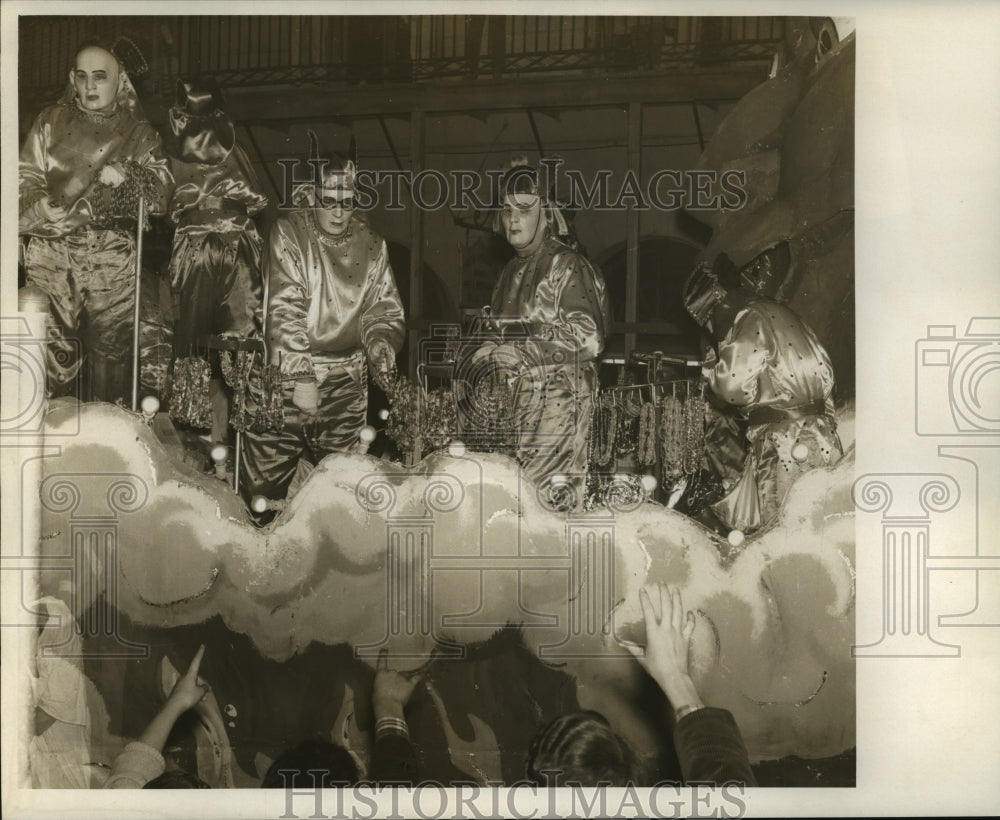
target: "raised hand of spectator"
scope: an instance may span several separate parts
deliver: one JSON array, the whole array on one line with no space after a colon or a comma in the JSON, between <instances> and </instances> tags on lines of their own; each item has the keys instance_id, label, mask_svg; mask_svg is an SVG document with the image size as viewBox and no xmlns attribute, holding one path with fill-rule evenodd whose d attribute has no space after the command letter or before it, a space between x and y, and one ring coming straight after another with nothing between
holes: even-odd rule
<instances>
[{"instance_id":1,"label":"raised hand of spectator","mask_svg":"<svg viewBox=\"0 0 1000 820\"><path fill-rule=\"evenodd\" d=\"M404 709L422 675L418 672L407 674L388 668L388 652L383 647L378 656L372 694L373 709L377 720L381 717L394 717L402 719Z\"/></svg>"},{"instance_id":2,"label":"raised hand of spectator","mask_svg":"<svg viewBox=\"0 0 1000 820\"><path fill-rule=\"evenodd\" d=\"M163 706L139 738L139 741L161 753L174 724L183 713L195 706L209 693L211 687L198 675L205 648L202 644L197 651L186 672L176 682Z\"/></svg>"},{"instance_id":3,"label":"raised hand of spectator","mask_svg":"<svg viewBox=\"0 0 1000 820\"><path fill-rule=\"evenodd\" d=\"M696 623L694 613L685 611L679 589L662 584L644 587L639 594L640 604L645 620L647 638L645 648L625 643L631 653L661 687L678 713L689 707L700 708L702 703L689 673L688 658L689 643Z\"/></svg>"},{"instance_id":4,"label":"raised hand of spectator","mask_svg":"<svg viewBox=\"0 0 1000 820\"><path fill-rule=\"evenodd\" d=\"M201 645L192 660L187 671L178 680L171 691L166 703L174 705L182 713L193 707L203 700L211 689L210 685L199 676L200 665L204 654L205 646Z\"/></svg>"}]
</instances>

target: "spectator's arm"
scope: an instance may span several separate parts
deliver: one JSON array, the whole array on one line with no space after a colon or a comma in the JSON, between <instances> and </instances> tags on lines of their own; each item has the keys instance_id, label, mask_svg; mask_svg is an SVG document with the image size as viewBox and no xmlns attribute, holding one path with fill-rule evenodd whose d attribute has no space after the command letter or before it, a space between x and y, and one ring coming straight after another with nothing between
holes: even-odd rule
<instances>
[{"instance_id":1,"label":"spectator's arm","mask_svg":"<svg viewBox=\"0 0 1000 820\"><path fill-rule=\"evenodd\" d=\"M749 786L756 786L756 780L750 765L747 751L735 720L728 710L705 707L689 713L677 721L674 731L674 743L685 783L716 783L739 782Z\"/></svg>"},{"instance_id":2,"label":"spectator's arm","mask_svg":"<svg viewBox=\"0 0 1000 820\"><path fill-rule=\"evenodd\" d=\"M417 674L408 675L388 669L386 652L383 648L378 658L372 698L375 721L375 742L372 754L370 777L375 782L413 784L416 780L416 757L409 735L404 710L421 675Z\"/></svg>"},{"instance_id":3,"label":"spectator's arm","mask_svg":"<svg viewBox=\"0 0 1000 820\"><path fill-rule=\"evenodd\" d=\"M173 726L181 715L201 701L207 694L211 687L197 675L204 652L203 644L198 650L186 673L177 681L164 705L143 732L138 741L130 743L114 762L111 775L104 788L140 788L147 782L163 773L164 763L162 752Z\"/></svg>"},{"instance_id":4,"label":"spectator's arm","mask_svg":"<svg viewBox=\"0 0 1000 820\"><path fill-rule=\"evenodd\" d=\"M756 785L746 750L736 724L730 712L705 706L689 673L688 658L689 643L695 627L694 613L684 610L679 590L660 584L652 588L659 605L655 608L648 588L640 590L640 604L646 624L646 648L625 644L629 650L663 690L675 711L675 747L686 782L742 782L748 785Z\"/></svg>"}]
</instances>

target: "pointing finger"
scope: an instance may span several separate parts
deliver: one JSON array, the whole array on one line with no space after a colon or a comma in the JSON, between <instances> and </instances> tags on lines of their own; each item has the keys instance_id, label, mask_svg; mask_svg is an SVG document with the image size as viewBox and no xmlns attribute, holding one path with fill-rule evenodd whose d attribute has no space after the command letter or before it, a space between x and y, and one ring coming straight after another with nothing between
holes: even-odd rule
<instances>
[{"instance_id":1,"label":"pointing finger","mask_svg":"<svg viewBox=\"0 0 1000 820\"><path fill-rule=\"evenodd\" d=\"M198 674L205 650L205 645L201 644L195 654L188 668L187 673L189 676L196 677Z\"/></svg>"}]
</instances>

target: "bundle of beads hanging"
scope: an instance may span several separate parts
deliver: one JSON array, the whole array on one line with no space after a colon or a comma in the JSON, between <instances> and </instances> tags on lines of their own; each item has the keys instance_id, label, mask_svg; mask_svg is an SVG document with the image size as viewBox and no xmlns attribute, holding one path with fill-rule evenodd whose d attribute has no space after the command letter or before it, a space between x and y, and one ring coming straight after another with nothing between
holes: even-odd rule
<instances>
[{"instance_id":1,"label":"bundle of beads hanging","mask_svg":"<svg viewBox=\"0 0 1000 820\"><path fill-rule=\"evenodd\" d=\"M279 430L283 427L284 419L283 379L280 368L277 364L269 364L262 367L261 381L262 397L253 422L253 430L260 431L271 429Z\"/></svg>"},{"instance_id":2,"label":"bundle of beads hanging","mask_svg":"<svg viewBox=\"0 0 1000 820\"><path fill-rule=\"evenodd\" d=\"M640 410L638 439L636 453L636 463L640 465L650 465L655 463L657 458L656 444L657 440L657 408L655 402L644 402Z\"/></svg>"},{"instance_id":3,"label":"bundle of beads hanging","mask_svg":"<svg viewBox=\"0 0 1000 820\"><path fill-rule=\"evenodd\" d=\"M95 224L106 224L119 219L137 219L140 198L146 202L146 208L144 218L143 231L149 231L149 209L158 197L159 183L154 173L132 160L116 161L112 167L118 168L124 177L123 182L115 187L98 181L94 186L88 198Z\"/></svg>"},{"instance_id":4,"label":"bundle of beads hanging","mask_svg":"<svg viewBox=\"0 0 1000 820\"><path fill-rule=\"evenodd\" d=\"M476 381L472 400L484 440L483 444L485 449L496 451L505 449L513 446L514 420L513 394L504 371L497 370Z\"/></svg>"},{"instance_id":5,"label":"bundle of beads hanging","mask_svg":"<svg viewBox=\"0 0 1000 820\"><path fill-rule=\"evenodd\" d=\"M661 453L662 472L665 484L669 485L671 481L683 475L684 448L686 437L684 430L684 423L683 404L676 396L667 394L662 398L659 438Z\"/></svg>"},{"instance_id":6,"label":"bundle of beads hanging","mask_svg":"<svg viewBox=\"0 0 1000 820\"><path fill-rule=\"evenodd\" d=\"M706 407L704 399L700 394L693 391L689 382L689 391L684 403L684 418L685 442L683 460L683 472L687 475L697 475L701 470L704 459L705 437L705 423Z\"/></svg>"},{"instance_id":7,"label":"bundle of beads hanging","mask_svg":"<svg viewBox=\"0 0 1000 820\"><path fill-rule=\"evenodd\" d=\"M659 434L663 479L667 485L683 475L696 475L701 471L704 454L705 428L705 403L703 397L689 386L684 400L672 395L663 396Z\"/></svg>"},{"instance_id":8,"label":"bundle of beads hanging","mask_svg":"<svg viewBox=\"0 0 1000 820\"><path fill-rule=\"evenodd\" d=\"M197 428L211 427L212 422L212 411L209 394L209 383L211 376L211 368L209 362L202 357L193 356L177 359L174 364L172 389L169 412L171 418L178 422Z\"/></svg>"},{"instance_id":9,"label":"bundle of beads hanging","mask_svg":"<svg viewBox=\"0 0 1000 820\"><path fill-rule=\"evenodd\" d=\"M447 445L453 437L457 426L455 406L451 392L444 388L426 392L405 377L399 377L389 388L387 395L390 405L386 426L386 433L402 452L413 452L418 442L422 451L437 450Z\"/></svg>"},{"instance_id":10,"label":"bundle of beads hanging","mask_svg":"<svg viewBox=\"0 0 1000 820\"><path fill-rule=\"evenodd\" d=\"M612 393L600 393L595 399L590 439L590 463L595 466L604 467L610 464L614 456L615 435L617 428L617 404Z\"/></svg>"},{"instance_id":11,"label":"bundle of beads hanging","mask_svg":"<svg viewBox=\"0 0 1000 820\"><path fill-rule=\"evenodd\" d=\"M641 405L631 393L626 392L620 404L617 415L617 428L615 434L615 451L620 456L625 456L635 452L637 448L637 443L639 416L641 411Z\"/></svg>"},{"instance_id":12,"label":"bundle of beads hanging","mask_svg":"<svg viewBox=\"0 0 1000 820\"><path fill-rule=\"evenodd\" d=\"M247 402L250 373L253 363L253 352L246 350L239 350L234 354L226 349L219 352L221 372L226 383L232 390L232 409L230 417L230 423L235 430L243 432L251 428L254 422L254 415L247 409Z\"/></svg>"}]
</instances>

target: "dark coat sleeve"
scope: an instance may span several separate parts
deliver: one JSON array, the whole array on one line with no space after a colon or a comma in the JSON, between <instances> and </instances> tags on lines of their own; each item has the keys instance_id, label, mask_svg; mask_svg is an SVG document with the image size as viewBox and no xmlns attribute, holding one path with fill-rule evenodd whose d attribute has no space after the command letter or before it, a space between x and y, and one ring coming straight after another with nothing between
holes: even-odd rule
<instances>
[{"instance_id":1,"label":"dark coat sleeve","mask_svg":"<svg viewBox=\"0 0 1000 820\"><path fill-rule=\"evenodd\" d=\"M372 752L370 769L368 779L377 783L404 785L414 785L418 782L417 773L417 760L414 748L409 738L405 734L394 732L384 732L377 735Z\"/></svg>"},{"instance_id":2,"label":"dark coat sleeve","mask_svg":"<svg viewBox=\"0 0 1000 820\"><path fill-rule=\"evenodd\" d=\"M718 783L739 782L749 786L756 786L756 781L750 765L747 751L738 727L731 713L727 710L710 707L704 707L686 715L677 722L674 731L674 743L685 783Z\"/></svg>"}]
</instances>

